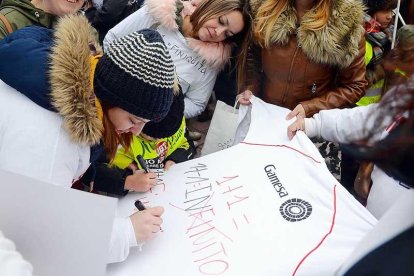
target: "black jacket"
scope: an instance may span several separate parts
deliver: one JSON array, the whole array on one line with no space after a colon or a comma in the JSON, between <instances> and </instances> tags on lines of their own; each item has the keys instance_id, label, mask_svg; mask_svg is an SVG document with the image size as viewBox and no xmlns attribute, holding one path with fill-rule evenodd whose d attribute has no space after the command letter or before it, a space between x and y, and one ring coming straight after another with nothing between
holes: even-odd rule
<instances>
[{"instance_id":1,"label":"black jacket","mask_svg":"<svg viewBox=\"0 0 414 276\"><path fill-rule=\"evenodd\" d=\"M91 8L86 11L85 14L92 26L98 30L100 43L102 44L104 38L107 32L117 24L125 18L140 8L145 0L104 0L102 6L99 10L95 8Z\"/></svg>"}]
</instances>

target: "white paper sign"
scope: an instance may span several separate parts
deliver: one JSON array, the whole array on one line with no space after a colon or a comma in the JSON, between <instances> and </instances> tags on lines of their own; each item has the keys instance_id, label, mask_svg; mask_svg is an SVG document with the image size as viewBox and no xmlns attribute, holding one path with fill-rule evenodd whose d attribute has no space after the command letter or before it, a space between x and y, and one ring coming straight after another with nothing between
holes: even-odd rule
<instances>
[{"instance_id":1,"label":"white paper sign","mask_svg":"<svg viewBox=\"0 0 414 276\"><path fill-rule=\"evenodd\" d=\"M301 132L290 142L285 135L288 122L284 119L288 111L255 99L252 107L250 131L243 142L231 148L174 166L168 173L160 177L160 182L147 194L130 194L119 202L119 215L127 215L133 212L134 200L139 199L149 206L161 205L166 209L163 219L162 232L152 241L144 245L142 252L134 249L125 263L108 266L108 275L238 275L332 275L361 239L376 223L375 218L346 191L329 172L322 158L312 142Z\"/></svg>"},{"instance_id":2,"label":"white paper sign","mask_svg":"<svg viewBox=\"0 0 414 276\"><path fill-rule=\"evenodd\" d=\"M43 182L27 177L3 171L0 171L0 228L4 235L15 243L18 251L34 266L34 275L66 275L70 276L77 275L104 275L108 258L109 244L117 201L116 199L83 192Z\"/></svg>"}]
</instances>

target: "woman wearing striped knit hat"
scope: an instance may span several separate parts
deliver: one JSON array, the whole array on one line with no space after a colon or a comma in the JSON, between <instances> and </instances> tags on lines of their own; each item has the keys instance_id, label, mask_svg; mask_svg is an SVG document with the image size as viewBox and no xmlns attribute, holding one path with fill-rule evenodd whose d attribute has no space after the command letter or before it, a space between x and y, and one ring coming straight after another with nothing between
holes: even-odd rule
<instances>
[{"instance_id":1,"label":"woman wearing striped knit hat","mask_svg":"<svg viewBox=\"0 0 414 276\"><path fill-rule=\"evenodd\" d=\"M84 17L73 15L60 20L54 31L36 26L27 27L14 32L0 42L0 132L0 169L15 172L47 182L68 187L86 170L96 151L90 151L91 147L103 143L107 156L114 158L119 143L128 149L133 135L138 135L148 121L158 122L166 116L175 98L174 95L178 89L173 62L159 33L151 30L138 31L114 42L111 50L102 55L96 43L91 43L93 37L90 26ZM109 262L123 261L129 253L129 247L148 241L160 230L162 207L154 207L134 214L127 218L117 218L113 226L109 257Z\"/></svg>"}]
</instances>

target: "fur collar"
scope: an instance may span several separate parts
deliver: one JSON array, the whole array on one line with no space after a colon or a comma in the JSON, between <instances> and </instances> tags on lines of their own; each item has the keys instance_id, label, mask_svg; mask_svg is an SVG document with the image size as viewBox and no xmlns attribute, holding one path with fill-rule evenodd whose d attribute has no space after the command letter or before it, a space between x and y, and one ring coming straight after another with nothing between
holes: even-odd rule
<instances>
[{"instance_id":1,"label":"fur collar","mask_svg":"<svg viewBox=\"0 0 414 276\"><path fill-rule=\"evenodd\" d=\"M364 8L360 0L332 0L332 12L328 24L322 29L315 31L303 30L301 26L296 29L298 20L295 9L289 5L276 22L272 32L272 42L281 45L286 45L289 39L289 36L293 35L297 32L298 43L302 48L303 51L311 61L322 64L326 64L345 68L349 66L358 54L360 41L364 32L362 24ZM249 0L254 14L257 10L262 0ZM301 20L305 20L313 14L314 10L309 10Z\"/></svg>"},{"instance_id":2,"label":"fur collar","mask_svg":"<svg viewBox=\"0 0 414 276\"><path fill-rule=\"evenodd\" d=\"M82 144L91 146L99 143L102 133L102 124L98 118L90 79L91 75L91 67L90 58L91 54L90 45L94 45L97 53L103 53L93 35L91 27L84 16L76 15L70 15L60 19L56 27L55 36L55 42L50 59L51 60L50 75L52 103L55 108L64 119L64 125L72 140Z\"/></svg>"},{"instance_id":3,"label":"fur collar","mask_svg":"<svg viewBox=\"0 0 414 276\"><path fill-rule=\"evenodd\" d=\"M193 13L195 7L191 5L190 1L170 0L146 0L144 5L147 5L150 15L162 26L168 29L178 31L179 27L177 23L177 16L184 17ZM205 60L208 65L215 69L221 69L228 61L231 54L232 46L227 43L222 43L204 42L200 40L191 38L186 38L188 46L195 52ZM184 6L179 16L177 14L177 4L181 4Z\"/></svg>"}]
</instances>

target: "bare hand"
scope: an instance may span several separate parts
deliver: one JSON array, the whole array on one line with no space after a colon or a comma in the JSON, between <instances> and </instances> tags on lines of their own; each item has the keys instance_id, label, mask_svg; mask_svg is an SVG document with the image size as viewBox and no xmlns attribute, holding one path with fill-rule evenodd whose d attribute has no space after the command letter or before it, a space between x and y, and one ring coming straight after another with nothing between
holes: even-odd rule
<instances>
[{"instance_id":1,"label":"bare hand","mask_svg":"<svg viewBox=\"0 0 414 276\"><path fill-rule=\"evenodd\" d=\"M300 117L304 118L306 117L306 113L302 105L300 104L299 104L287 115L286 120L289 120L295 117Z\"/></svg>"},{"instance_id":2,"label":"bare hand","mask_svg":"<svg viewBox=\"0 0 414 276\"><path fill-rule=\"evenodd\" d=\"M300 130L304 131L305 129L305 122L303 117L299 116L295 121L295 122L290 125L287 129L287 133L289 140L293 140L292 139L296 134L296 132Z\"/></svg>"},{"instance_id":3,"label":"bare hand","mask_svg":"<svg viewBox=\"0 0 414 276\"><path fill-rule=\"evenodd\" d=\"M155 236L160 230L161 225L163 221L161 217L164 211L164 207L156 206L158 207L149 208L145 210L141 211L135 213L129 217L132 223L134 230L136 239L138 244L146 242L154 238Z\"/></svg>"},{"instance_id":4,"label":"bare hand","mask_svg":"<svg viewBox=\"0 0 414 276\"><path fill-rule=\"evenodd\" d=\"M146 173L142 170L137 170L136 172L131 175L127 176L124 187L125 187L125 189L134 191L139 192L146 192L150 190L153 186L157 184L157 174L151 172L147 173Z\"/></svg>"},{"instance_id":5,"label":"bare hand","mask_svg":"<svg viewBox=\"0 0 414 276\"><path fill-rule=\"evenodd\" d=\"M173 162L175 161L170 160L166 161L166 162L164 166L164 170L166 171L170 169L170 167L174 165L175 164L177 163Z\"/></svg>"},{"instance_id":6,"label":"bare hand","mask_svg":"<svg viewBox=\"0 0 414 276\"><path fill-rule=\"evenodd\" d=\"M245 90L245 91L237 95L237 97L236 97L239 103L243 105L249 105L252 103L250 102L251 96L254 94L249 90Z\"/></svg>"}]
</instances>

